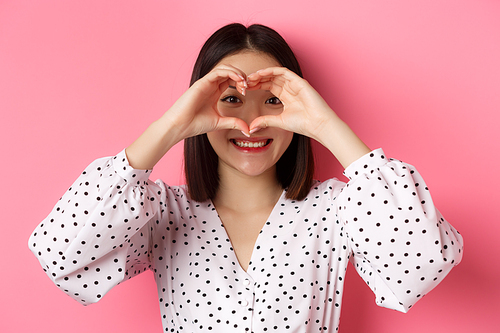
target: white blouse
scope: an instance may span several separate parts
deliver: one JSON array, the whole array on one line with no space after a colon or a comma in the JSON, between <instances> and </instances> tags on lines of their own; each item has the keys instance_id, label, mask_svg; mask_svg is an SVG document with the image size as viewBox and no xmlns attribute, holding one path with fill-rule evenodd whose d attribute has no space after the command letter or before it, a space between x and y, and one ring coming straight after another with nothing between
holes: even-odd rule
<instances>
[{"instance_id":1,"label":"white blouse","mask_svg":"<svg viewBox=\"0 0 500 333\"><path fill-rule=\"evenodd\" d=\"M154 183L148 179L150 171L136 170L130 166L123 151L114 157L99 159L90 164L30 237L29 245L48 275L61 290L84 305L96 302L114 286L149 269L154 271L164 332L335 332L338 328L345 273L349 259L373 291L378 305L405 312L443 279L462 258L462 237L436 210L424 181L412 166L385 157L380 148L358 159L343 172L350 179L347 184L335 179L315 184L306 198L300 201L286 199L283 193L258 236L247 272L239 264L228 236L212 202L191 202L185 187L169 187L159 180Z\"/></svg>"}]
</instances>

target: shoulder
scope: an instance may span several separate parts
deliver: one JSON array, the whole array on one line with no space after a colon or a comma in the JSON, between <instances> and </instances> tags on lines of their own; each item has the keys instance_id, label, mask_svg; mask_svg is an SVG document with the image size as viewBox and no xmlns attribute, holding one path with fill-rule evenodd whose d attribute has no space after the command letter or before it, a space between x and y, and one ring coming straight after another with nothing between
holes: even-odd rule
<instances>
[{"instance_id":1,"label":"shoulder","mask_svg":"<svg viewBox=\"0 0 500 333\"><path fill-rule=\"evenodd\" d=\"M326 204L330 204L335 200L342 190L346 185L346 183L341 181L336 178L332 178L324 181L315 180L307 196L303 200L299 201L292 200L292 203L295 203L299 205L311 205L315 208L319 203Z\"/></svg>"},{"instance_id":2,"label":"shoulder","mask_svg":"<svg viewBox=\"0 0 500 333\"><path fill-rule=\"evenodd\" d=\"M162 179L157 179L154 183L159 187L157 195L160 195L161 199L167 203L172 202L176 202L181 203L187 206L191 201L186 185L173 186L166 184Z\"/></svg>"},{"instance_id":3,"label":"shoulder","mask_svg":"<svg viewBox=\"0 0 500 333\"><path fill-rule=\"evenodd\" d=\"M163 203L172 211L176 211L184 215L185 213L189 214L190 211L201 210L213 210L213 203L209 200L203 202L199 202L194 200L190 197L187 185L172 186L165 183L160 179L155 181L159 188L158 194L160 195L161 201Z\"/></svg>"},{"instance_id":4,"label":"shoulder","mask_svg":"<svg viewBox=\"0 0 500 333\"><path fill-rule=\"evenodd\" d=\"M334 197L339 194L346 185L346 183L336 178L332 178L324 181L320 181L316 180L312 186L307 198L313 197Z\"/></svg>"}]
</instances>

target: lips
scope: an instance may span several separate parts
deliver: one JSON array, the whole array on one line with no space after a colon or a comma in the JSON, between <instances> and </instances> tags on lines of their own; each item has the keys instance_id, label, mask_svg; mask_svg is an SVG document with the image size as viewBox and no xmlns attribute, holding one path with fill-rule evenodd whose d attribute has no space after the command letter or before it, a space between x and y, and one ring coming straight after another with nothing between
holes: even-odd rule
<instances>
[{"instance_id":1,"label":"lips","mask_svg":"<svg viewBox=\"0 0 500 333\"><path fill-rule=\"evenodd\" d=\"M273 140L271 139L267 139L263 138L265 139L256 139L252 140L244 139L230 139L231 143L238 148L246 150L260 150L263 148L267 147Z\"/></svg>"}]
</instances>

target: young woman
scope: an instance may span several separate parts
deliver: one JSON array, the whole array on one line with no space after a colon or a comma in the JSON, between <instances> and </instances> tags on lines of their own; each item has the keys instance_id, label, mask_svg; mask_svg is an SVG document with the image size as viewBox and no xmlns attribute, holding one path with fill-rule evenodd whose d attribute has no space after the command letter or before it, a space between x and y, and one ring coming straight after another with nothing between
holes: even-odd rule
<instances>
[{"instance_id":1,"label":"young woman","mask_svg":"<svg viewBox=\"0 0 500 333\"><path fill-rule=\"evenodd\" d=\"M334 112L302 76L299 65L288 45L274 30L260 25L231 24L218 30L203 46L194 68L190 88L128 148L113 157L99 159L90 164L31 236L29 244L50 278L66 293L83 304L97 302L111 287L148 269L153 271L156 280L164 330L168 332L254 332L285 331L300 332L337 331L345 272L350 260L375 294L378 305L405 312L441 281L462 256L462 237L443 218L433 205L431 197L420 175L412 166L386 157L381 149L371 151ZM187 186L171 187L161 182L147 180L150 171L172 146L184 139ZM312 180L314 166L309 138L313 138L330 150L345 168L348 184L333 179L320 183Z\"/></svg>"}]
</instances>

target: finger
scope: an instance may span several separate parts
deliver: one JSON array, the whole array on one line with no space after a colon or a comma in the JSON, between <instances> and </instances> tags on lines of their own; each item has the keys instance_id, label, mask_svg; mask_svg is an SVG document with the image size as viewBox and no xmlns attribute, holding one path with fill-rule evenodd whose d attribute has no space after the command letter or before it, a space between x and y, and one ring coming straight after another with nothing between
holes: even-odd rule
<instances>
[{"instance_id":1,"label":"finger","mask_svg":"<svg viewBox=\"0 0 500 333\"><path fill-rule=\"evenodd\" d=\"M214 69L224 69L233 71L237 73L241 76L245 78L246 80L246 73L242 70L236 67L229 64L224 64L224 63L219 65Z\"/></svg>"},{"instance_id":2,"label":"finger","mask_svg":"<svg viewBox=\"0 0 500 333\"><path fill-rule=\"evenodd\" d=\"M246 84L245 84L241 82L235 82L232 80L228 80L223 82L219 85L219 92L222 93L227 89L229 88L237 90L238 92L244 96L246 95L246 89L247 91Z\"/></svg>"},{"instance_id":3,"label":"finger","mask_svg":"<svg viewBox=\"0 0 500 333\"><path fill-rule=\"evenodd\" d=\"M234 82L230 83L229 86L237 90L244 95L248 86L247 85L247 80L246 73L244 72L240 69L229 64L222 64L215 68L217 69L226 70L234 72L238 75L239 80L234 80Z\"/></svg>"},{"instance_id":4,"label":"finger","mask_svg":"<svg viewBox=\"0 0 500 333\"><path fill-rule=\"evenodd\" d=\"M247 76L247 79L250 86L254 82L263 81L275 77L280 77L286 80L291 80L295 79L300 78L297 74L284 67L270 67L258 71Z\"/></svg>"},{"instance_id":5,"label":"finger","mask_svg":"<svg viewBox=\"0 0 500 333\"><path fill-rule=\"evenodd\" d=\"M246 95L247 86L246 79L241 78L241 80L239 81L235 81L232 79L224 80L223 79L219 85L219 90L222 94L225 90L229 88L237 90L240 93L244 96Z\"/></svg>"},{"instance_id":6,"label":"finger","mask_svg":"<svg viewBox=\"0 0 500 333\"><path fill-rule=\"evenodd\" d=\"M271 92L274 96L278 97L284 105L285 104L287 99L285 95L284 97L283 90L284 92L284 86L275 83L275 82L270 81L268 82L260 83L257 85L253 87L248 88L247 90L251 91L256 90L263 90Z\"/></svg>"},{"instance_id":7,"label":"finger","mask_svg":"<svg viewBox=\"0 0 500 333\"><path fill-rule=\"evenodd\" d=\"M249 137L250 135L250 130L247 124L241 119L234 117L220 117L217 123L215 130L229 129L233 129L240 130L245 136Z\"/></svg>"},{"instance_id":8,"label":"finger","mask_svg":"<svg viewBox=\"0 0 500 333\"><path fill-rule=\"evenodd\" d=\"M246 84L238 83L231 84L231 82L229 82L229 84L222 86L221 87L220 91L223 92L228 88L234 89L236 90L244 96L246 95L247 88Z\"/></svg>"},{"instance_id":9,"label":"finger","mask_svg":"<svg viewBox=\"0 0 500 333\"><path fill-rule=\"evenodd\" d=\"M279 95L283 89L284 85L280 82L270 81L266 81L268 82L261 82L256 85L252 87L249 87L248 90L266 90L270 91L274 94L278 93Z\"/></svg>"},{"instance_id":10,"label":"finger","mask_svg":"<svg viewBox=\"0 0 500 333\"><path fill-rule=\"evenodd\" d=\"M240 90L240 92L245 90L247 86L246 78L238 72L232 69L220 68L220 67L213 70L205 76L210 84L217 84L220 90L225 90L228 86L232 86Z\"/></svg>"},{"instance_id":11,"label":"finger","mask_svg":"<svg viewBox=\"0 0 500 333\"><path fill-rule=\"evenodd\" d=\"M221 68L216 68L207 74L205 77L208 81L212 83L221 82L226 80L231 79L236 82L240 82L245 81L245 79L242 75L238 73L233 70Z\"/></svg>"},{"instance_id":12,"label":"finger","mask_svg":"<svg viewBox=\"0 0 500 333\"><path fill-rule=\"evenodd\" d=\"M268 78L262 78L262 80L258 81L253 81L248 83L248 90L269 90L270 87L274 86L279 87L283 87L287 82L286 80L280 77L270 77Z\"/></svg>"},{"instance_id":13,"label":"finger","mask_svg":"<svg viewBox=\"0 0 500 333\"><path fill-rule=\"evenodd\" d=\"M293 82L298 82L297 79L301 79L299 76L292 72L287 69L278 67L276 68L268 68L257 72L252 74L247 77L248 83L248 90L267 90L271 91L274 95L280 94L287 84L293 84Z\"/></svg>"},{"instance_id":14,"label":"finger","mask_svg":"<svg viewBox=\"0 0 500 333\"><path fill-rule=\"evenodd\" d=\"M266 116L261 116L254 119L250 125L249 128L249 133L252 134L260 130L270 127L274 127L281 128L287 130L289 129L285 128L285 127L280 115L264 115Z\"/></svg>"}]
</instances>

